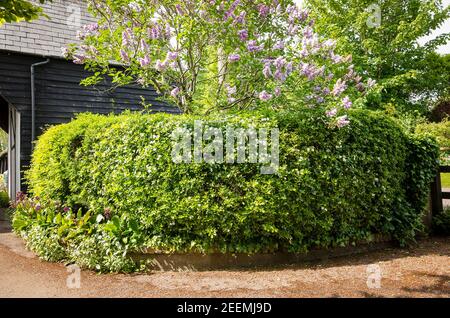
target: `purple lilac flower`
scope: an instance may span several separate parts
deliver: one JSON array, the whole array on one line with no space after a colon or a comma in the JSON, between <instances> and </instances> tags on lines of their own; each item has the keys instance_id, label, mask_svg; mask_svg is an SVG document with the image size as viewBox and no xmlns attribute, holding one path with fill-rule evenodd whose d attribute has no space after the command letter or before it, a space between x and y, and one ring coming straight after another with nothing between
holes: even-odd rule
<instances>
[{"instance_id":1,"label":"purple lilac flower","mask_svg":"<svg viewBox=\"0 0 450 318\"><path fill-rule=\"evenodd\" d=\"M267 15L268 15L270 11L270 7L266 5L262 4L260 4L258 5L259 15L263 17L267 17Z\"/></svg>"},{"instance_id":2,"label":"purple lilac flower","mask_svg":"<svg viewBox=\"0 0 450 318\"><path fill-rule=\"evenodd\" d=\"M164 60L164 62L159 61L161 60L157 60L155 66L155 68L159 71L164 71L166 69L167 65L167 64Z\"/></svg>"},{"instance_id":3,"label":"purple lilac flower","mask_svg":"<svg viewBox=\"0 0 450 318\"><path fill-rule=\"evenodd\" d=\"M333 108L331 109L326 112L326 116L329 117L333 117L337 115L337 108Z\"/></svg>"},{"instance_id":4,"label":"purple lilac flower","mask_svg":"<svg viewBox=\"0 0 450 318\"><path fill-rule=\"evenodd\" d=\"M325 100L322 96L318 96L316 99L316 102L319 104L323 103Z\"/></svg>"},{"instance_id":5,"label":"purple lilac flower","mask_svg":"<svg viewBox=\"0 0 450 318\"><path fill-rule=\"evenodd\" d=\"M177 69L179 65L178 65L177 61L172 61L174 62L169 63L169 67L173 70L176 70Z\"/></svg>"},{"instance_id":6,"label":"purple lilac flower","mask_svg":"<svg viewBox=\"0 0 450 318\"><path fill-rule=\"evenodd\" d=\"M172 34L172 30L169 24L166 24L165 31L165 36L167 39L171 39L170 38Z\"/></svg>"},{"instance_id":7,"label":"purple lilac flower","mask_svg":"<svg viewBox=\"0 0 450 318\"><path fill-rule=\"evenodd\" d=\"M150 29L149 34L150 38L156 40L154 39L159 39L161 35L161 31L159 25L156 25L154 26Z\"/></svg>"},{"instance_id":8,"label":"purple lilac flower","mask_svg":"<svg viewBox=\"0 0 450 318\"><path fill-rule=\"evenodd\" d=\"M286 59L285 59L282 57L277 57L279 58L275 59L274 64L277 69L280 69L286 65Z\"/></svg>"},{"instance_id":9,"label":"purple lilac flower","mask_svg":"<svg viewBox=\"0 0 450 318\"><path fill-rule=\"evenodd\" d=\"M236 62L240 60L240 55L238 54L232 54L228 56L228 61L232 62Z\"/></svg>"},{"instance_id":10,"label":"purple lilac flower","mask_svg":"<svg viewBox=\"0 0 450 318\"><path fill-rule=\"evenodd\" d=\"M252 41L249 41L247 45L247 49L251 52L258 52L262 50L263 49L262 45L260 45L258 46L256 41L254 40L250 40Z\"/></svg>"},{"instance_id":11,"label":"purple lilac flower","mask_svg":"<svg viewBox=\"0 0 450 318\"><path fill-rule=\"evenodd\" d=\"M289 25L288 30L288 34L293 35L295 35L296 34L298 30L298 26L296 25Z\"/></svg>"},{"instance_id":12,"label":"purple lilac flower","mask_svg":"<svg viewBox=\"0 0 450 318\"><path fill-rule=\"evenodd\" d=\"M178 57L178 52L168 52L167 59L167 60L172 61L176 60Z\"/></svg>"},{"instance_id":13,"label":"purple lilac flower","mask_svg":"<svg viewBox=\"0 0 450 318\"><path fill-rule=\"evenodd\" d=\"M345 81L342 81L342 79L338 79L333 88L332 92L331 92L333 96L338 96L340 95L346 90L347 86Z\"/></svg>"},{"instance_id":14,"label":"purple lilac flower","mask_svg":"<svg viewBox=\"0 0 450 318\"><path fill-rule=\"evenodd\" d=\"M41 204L39 203L37 203L34 208L36 212L37 211L40 211L41 209Z\"/></svg>"},{"instance_id":15,"label":"purple lilac flower","mask_svg":"<svg viewBox=\"0 0 450 318\"><path fill-rule=\"evenodd\" d=\"M353 79L356 75L356 74L353 68L353 64L352 67L349 68L349 70L345 76L345 78L349 80Z\"/></svg>"},{"instance_id":16,"label":"purple lilac flower","mask_svg":"<svg viewBox=\"0 0 450 318\"><path fill-rule=\"evenodd\" d=\"M178 4L174 7L176 7L177 14L180 15L184 15L184 10L182 9L180 4Z\"/></svg>"},{"instance_id":17,"label":"purple lilac flower","mask_svg":"<svg viewBox=\"0 0 450 318\"><path fill-rule=\"evenodd\" d=\"M301 74L309 78L311 77L312 72L312 68L311 68L310 64L306 63L300 63L301 70Z\"/></svg>"},{"instance_id":18,"label":"purple lilac flower","mask_svg":"<svg viewBox=\"0 0 450 318\"><path fill-rule=\"evenodd\" d=\"M142 51L147 52L149 49L149 47L147 43L144 39L141 39L140 46Z\"/></svg>"},{"instance_id":19,"label":"purple lilac flower","mask_svg":"<svg viewBox=\"0 0 450 318\"><path fill-rule=\"evenodd\" d=\"M126 29L126 30L122 32L122 46L126 46L130 45L131 39L130 33L130 29Z\"/></svg>"},{"instance_id":20,"label":"purple lilac flower","mask_svg":"<svg viewBox=\"0 0 450 318\"><path fill-rule=\"evenodd\" d=\"M93 24L88 24L83 26L82 28L85 32L92 33L97 32L99 28L99 25L96 23L91 23Z\"/></svg>"},{"instance_id":21,"label":"purple lilac flower","mask_svg":"<svg viewBox=\"0 0 450 318\"><path fill-rule=\"evenodd\" d=\"M170 95L174 98L176 98L180 92L180 88L176 87L171 91Z\"/></svg>"},{"instance_id":22,"label":"purple lilac flower","mask_svg":"<svg viewBox=\"0 0 450 318\"><path fill-rule=\"evenodd\" d=\"M313 37L313 31L311 27L306 27L303 32L304 37L307 39L309 39Z\"/></svg>"},{"instance_id":23,"label":"purple lilac flower","mask_svg":"<svg viewBox=\"0 0 450 318\"><path fill-rule=\"evenodd\" d=\"M284 82L286 79L286 74L279 69L277 69L274 74L274 78L279 81L282 82Z\"/></svg>"},{"instance_id":24,"label":"purple lilac flower","mask_svg":"<svg viewBox=\"0 0 450 318\"><path fill-rule=\"evenodd\" d=\"M304 58L308 57L310 54L306 47L303 47L301 51L300 50L300 55Z\"/></svg>"},{"instance_id":25,"label":"purple lilac flower","mask_svg":"<svg viewBox=\"0 0 450 318\"><path fill-rule=\"evenodd\" d=\"M343 60L342 56L334 54L334 52L330 52L330 57L332 61L334 64L338 64L343 62Z\"/></svg>"},{"instance_id":26,"label":"purple lilac flower","mask_svg":"<svg viewBox=\"0 0 450 318\"><path fill-rule=\"evenodd\" d=\"M242 41L246 41L248 38L248 31L244 29L243 30L239 30L238 33L239 39Z\"/></svg>"},{"instance_id":27,"label":"purple lilac flower","mask_svg":"<svg viewBox=\"0 0 450 318\"><path fill-rule=\"evenodd\" d=\"M352 102L348 96L345 96L342 101L342 104L345 109L350 109L352 106Z\"/></svg>"},{"instance_id":28,"label":"purple lilac flower","mask_svg":"<svg viewBox=\"0 0 450 318\"><path fill-rule=\"evenodd\" d=\"M318 69L313 65L306 63L302 63L301 66L301 74L305 76L311 81L315 79L322 71L322 69Z\"/></svg>"},{"instance_id":29,"label":"purple lilac flower","mask_svg":"<svg viewBox=\"0 0 450 318\"><path fill-rule=\"evenodd\" d=\"M245 24L246 12L244 11L240 13L239 16L236 17L234 21L235 24Z\"/></svg>"},{"instance_id":30,"label":"purple lilac flower","mask_svg":"<svg viewBox=\"0 0 450 318\"><path fill-rule=\"evenodd\" d=\"M349 120L347 115L342 116L337 118L337 123L336 123L338 128L342 128L348 125L349 123L350 125L350 120Z\"/></svg>"},{"instance_id":31,"label":"purple lilac flower","mask_svg":"<svg viewBox=\"0 0 450 318\"><path fill-rule=\"evenodd\" d=\"M125 62L129 62L129 56L127 52L125 50L121 49L120 51L120 55L123 61Z\"/></svg>"},{"instance_id":32,"label":"purple lilac flower","mask_svg":"<svg viewBox=\"0 0 450 318\"><path fill-rule=\"evenodd\" d=\"M277 97L281 95L281 88L280 87L276 87L274 91L275 96L277 96Z\"/></svg>"},{"instance_id":33,"label":"purple lilac flower","mask_svg":"<svg viewBox=\"0 0 450 318\"><path fill-rule=\"evenodd\" d=\"M265 78L268 78L272 76L271 65L270 61L269 63L268 61L264 66L263 70L263 74Z\"/></svg>"},{"instance_id":34,"label":"purple lilac flower","mask_svg":"<svg viewBox=\"0 0 450 318\"><path fill-rule=\"evenodd\" d=\"M280 50L285 48L285 44L283 40L282 40L278 42L274 45L274 49L276 50Z\"/></svg>"},{"instance_id":35,"label":"purple lilac flower","mask_svg":"<svg viewBox=\"0 0 450 318\"><path fill-rule=\"evenodd\" d=\"M324 48L331 49L335 48L337 42L335 40L329 39L324 42L323 43L322 45Z\"/></svg>"},{"instance_id":36,"label":"purple lilac flower","mask_svg":"<svg viewBox=\"0 0 450 318\"><path fill-rule=\"evenodd\" d=\"M145 67L149 65L151 61L149 55L145 55L144 57L139 59L139 64L140 62L141 67Z\"/></svg>"},{"instance_id":37,"label":"purple lilac flower","mask_svg":"<svg viewBox=\"0 0 450 318\"><path fill-rule=\"evenodd\" d=\"M224 19L224 20L228 20L229 18L234 16L234 12L241 1L239 0L235 0L231 5L229 9L225 12Z\"/></svg>"},{"instance_id":38,"label":"purple lilac flower","mask_svg":"<svg viewBox=\"0 0 450 318\"><path fill-rule=\"evenodd\" d=\"M84 55L78 54L76 55L74 55L73 59L73 63L76 64L84 64L86 60L86 57Z\"/></svg>"},{"instance_id":39,"label":"purple lilac flower","mask_svg":"<svg viewBox=\"0 0 450 318\"><path fill-rule=\"evenodd\" d=\"M272 99L272 95L268 93L268 92L264 90L265 91L260 92L259 97L260 100L263 101L267 101L271 99Z\"/></svg>"},{"instance_id":40,"label":"purple lilac flower","mask_svg":"<svg viewBox=\"0 0 450 318\"><path fill-rule=\"evenodd\" d=\"M288 76L292 73L293 69L293 62L290 62L285 65L286 75Z\"/></svg>"}]
</instances>

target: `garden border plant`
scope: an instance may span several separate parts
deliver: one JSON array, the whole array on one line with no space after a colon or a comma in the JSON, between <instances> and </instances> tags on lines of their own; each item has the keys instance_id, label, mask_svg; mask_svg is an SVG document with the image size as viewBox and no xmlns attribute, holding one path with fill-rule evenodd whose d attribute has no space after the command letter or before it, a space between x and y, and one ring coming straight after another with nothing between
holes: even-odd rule
<instances>
[{"instance_id":1,"label":"garden border plant","mask_svg":"<svg viewBox=\"0 0 450 318\"><path fill-rule=\"evenodd\" d=\"M13 229L26 240L29 247L46 260L75 262L81 266L102 271L132 271L138 269L129 254L149 249L162 252L239 253L288 252L299 253L314 248L326 248L351 245L363 241L370 241L378 234L388 235L404 246L423 229L421 221L428 195L429 184L436 169L438 148L433 138L405 133L394 121L379 113L361 110L349 110L351 124L343 128L330 128L326 115L319 108L294 112L266 113L201 117L190 115L172 116L165 114L147 115L128 113L119 116L81 115L70 123L51 127L39 138L27 176L31 197L19 195L13 220ZM212 127L223 129L228 125L239 127L278 127L280 131L280 165L278 175L261 175L258 165L247 163L242 164L174 163L171 156L172 132L179 127L193 127L195 119L203 119Z\"/></svg>"}]
</instances>

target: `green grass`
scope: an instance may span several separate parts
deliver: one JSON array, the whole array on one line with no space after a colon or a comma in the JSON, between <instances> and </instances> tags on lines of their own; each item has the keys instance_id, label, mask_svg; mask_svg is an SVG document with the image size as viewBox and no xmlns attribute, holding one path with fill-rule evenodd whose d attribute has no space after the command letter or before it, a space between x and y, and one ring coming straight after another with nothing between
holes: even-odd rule
<instances>
[{"instance_id":1,"label":"green grass","mask_svg":"<svg viewBox=\"0 0 450 318\"><path fill-rule=\"evenodd\" d=\"M443 188L450 188L450 173L445 173L441 174L441 183Z\"/></svg>"}]
</instances>

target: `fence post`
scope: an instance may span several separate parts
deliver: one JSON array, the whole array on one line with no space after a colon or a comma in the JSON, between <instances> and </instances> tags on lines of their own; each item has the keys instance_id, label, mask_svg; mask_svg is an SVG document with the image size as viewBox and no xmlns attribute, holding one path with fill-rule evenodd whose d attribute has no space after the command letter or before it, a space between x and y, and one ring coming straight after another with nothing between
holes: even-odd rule
<instances>
[{"instance_id":1,"label":"fence post","mask_svg":"<svg viewBox=\"0 0 450 318\"><path fill-rule=\"evenodd\" d=\"M442 190L441 181L441 174L440 176L441 169L439 168L437 172L437 174L433 183L432 182L431 191L431 209L432 215L437 215L443 212Z\"/></svg>"}]
</instances>

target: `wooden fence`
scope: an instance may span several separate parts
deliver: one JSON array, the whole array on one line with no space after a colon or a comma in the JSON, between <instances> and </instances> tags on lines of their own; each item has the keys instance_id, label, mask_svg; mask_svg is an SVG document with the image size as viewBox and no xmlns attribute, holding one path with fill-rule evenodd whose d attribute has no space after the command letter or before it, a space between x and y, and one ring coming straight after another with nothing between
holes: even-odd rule
<instances>
[{"instance_id":1,"label":"wooden fence","mask_svg":"<svg viewBox=\"0 0 450 318\"><path fill-rule=\"evenodd\" d=\"M441 173L450 173L450 166L441 166L440 165L439 170L433 183L432 182L431 197L431 203L432 215L436 215L443 212L443 200L446 199L450 199L450 192L446 192L442 190L441 177Z\"/></svg>"}]
</instances>

